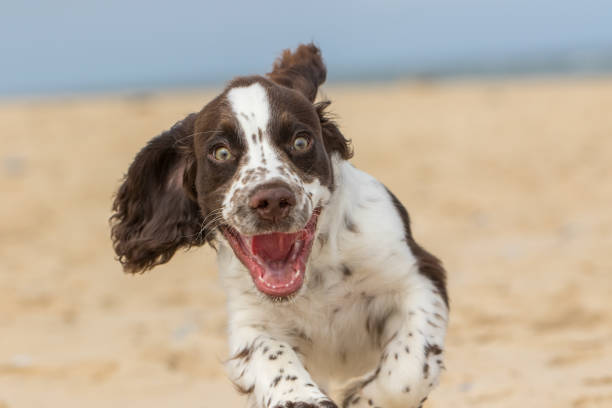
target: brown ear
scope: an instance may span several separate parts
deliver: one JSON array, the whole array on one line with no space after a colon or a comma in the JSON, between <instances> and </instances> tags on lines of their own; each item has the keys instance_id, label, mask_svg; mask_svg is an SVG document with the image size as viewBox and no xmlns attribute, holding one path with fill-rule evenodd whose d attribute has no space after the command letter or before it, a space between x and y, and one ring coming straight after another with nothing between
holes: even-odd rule
<instances>
[{"instance_id":1,"label":"brown ear","mask_svg":"<svg viewBox=\"0 0 612 408\"><path fill-rule=\"evenodd\" d=\"M323 101L315 104L315 108L320 120L322 135L326 150L328 153L337 152L345 160L349 159L353 156L353 152L350 140L346 139L340 131L337 125L331 116L326 110L331 103L330 101Z\"/></svg>"},{"instance_id":2,"label":"brown ear","mask_svg":"<svg viewBox=\"0 0 612 408\"><path fill-rule=\"evenodd\" d=\"M318 88L326 80L326 68L323 62L320 51L313 43L306 45L300 45L294 53L289 49L284 50L282 54L274 63L272 72L266 75L273 81L279 84L296 90L300 92L312 102L315 100Z\"/></svg>"},{"instance_id":3,"label":"brown ear","mask_svg":"<svg viewBox=\"0 0 612 408\"><path fill-rule=\"evenodd\" d=\"M138 154L131 165L115 198L112 209L111 224L111 234L114 248L119 260L127 272L141 272L169 261L178 248L204 244L204 238L200 232L202 218L198 205L191 197L195 198L195 189L192 183L195 164L193 149L193 125L196 114L191 114L168 130L150 141Z\"/></svg>"}]
</instances>

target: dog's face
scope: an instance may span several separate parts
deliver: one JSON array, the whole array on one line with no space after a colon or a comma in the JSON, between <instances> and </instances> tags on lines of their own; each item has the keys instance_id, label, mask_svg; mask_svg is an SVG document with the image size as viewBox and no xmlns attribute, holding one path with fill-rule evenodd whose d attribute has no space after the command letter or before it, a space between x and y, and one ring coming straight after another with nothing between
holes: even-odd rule
<instances>
[{"instance_id":1,"label":"dog's face","mask_svg":"<svg viewBox=\"0 0 612 408\"><path fill-rule=\"evenodd\" d=\"M299 289L303 282L306 263L313 241L318 213L330 196L332 187L332 173L330 159L323 141L319 116L312 102L298 92L258 77L235 80L221 96L206 107L195 122L194 140L197 172L195 183L199 205L204 214L214 214L209 221L223 220L220 229L236 255L249 270L257 289L268 295L278 297L290 295Z\"/></svg>"},{"instance_id":2,"label":"dog's face","mask_svg":"<svg viewBox=\"0 0 612 408\"><path fill-rule=\"evenodd\" d=\"M198 113L190 115L170 130L153 139L136 157L115 199L112 232L115 250L127 271L140 271L168 261L177 249L216 240L225 240L248 270L257 289L272 297L287 297L297 292L303 284L308 257L315 237L318 216L331 196L334 187L330 155L335 152L345 159L351 155L347 142L323 111L328 103L314 104L316 93L326 74L318 49L310 45L299 47L294 54L286 50L267 77L256 76L234 79L225 90Z\"/></svg>"}]
</instances>

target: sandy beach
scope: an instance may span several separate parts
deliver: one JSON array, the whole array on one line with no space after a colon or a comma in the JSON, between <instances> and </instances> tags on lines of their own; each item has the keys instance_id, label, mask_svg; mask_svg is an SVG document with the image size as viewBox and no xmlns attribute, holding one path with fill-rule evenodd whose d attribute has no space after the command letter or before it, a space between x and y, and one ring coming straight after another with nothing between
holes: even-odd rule
<instances>
[{"instance_id":1,"label":"sandy beach","mask_svg":"<svg viewBox=\"0 0 612 408\"><path fill-rule=\"evenodd\" d=\"M354 164L385 182L405 204L411 214L415 238L443 260L449 272L451 319L446 351L446 371L427 408L496 407L612 407L612 79L540 79L335 85L323 88L345 135L354 141ZM226 379L221 362L226 358L226 300L218 281L213 250L207 247L177 254L172 262L140 276L125 275L114 258L107 227L112 197L127 166L146 141L210 100L217 90L149 94L89 96L40 101L0 102L0 401L0 408L81 407L241 407L246 404Z\"/></svg>"}]
</instances>

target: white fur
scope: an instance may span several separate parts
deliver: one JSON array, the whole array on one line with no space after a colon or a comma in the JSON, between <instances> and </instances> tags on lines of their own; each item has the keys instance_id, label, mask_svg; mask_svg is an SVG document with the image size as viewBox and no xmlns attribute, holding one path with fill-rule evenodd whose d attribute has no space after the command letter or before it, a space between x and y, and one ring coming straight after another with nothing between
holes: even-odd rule
<instances>
[{"instance_id":1,"label":"white fur","mask_svg":"<svg viewBox=\"0 0 612 408\"><path fill-rule=\"evenodd\" d=\"M230 378L240 387L250 392L249 402L252 407L284 407L288 401L310 403L312 407L326 407L325 385L330 380L347 381L347 390L357 389L349 407L370 407L369 400L381 408L418 407L438 381L442 355L424 354L427 343L443 349L448 315L447 308L431 281L419 273L414 255L404 240L405 231L400 217L383 185L370 176L335 155L332 160L336 189L331 196L321 193L324 189L314 186L319 192L318 200L326 204L319 220L317 235L327 237L327 242L315 241L306 271L306 282L295 299L287 303L275 304L262 297L255 288L245 267L238 261L225 241L219 241L218 265L228 295L230 351L234 356L247 347L253 351L248 358L233 358L227 364ZM230 91L230 100L236 112L256 101L262 105L255 108L263 117L239 122L247 135L257 126L265 126L268 112L260 84ZM376 344L366 329L366 317L382 315L389 310L397 311L387 319L381 340ZM347 216L359 231L354 233L346 227ZM378 368L379 373L365 387L361 386ZM350 269L352 275L347 277L342 273L345 267ZM270 359L270 353L282 352L276 359ZM274 384L282 368L282 378ZM427 363L427 377L423 374Z\"/></svg>"},{"instance_id":2,"label":"white fur","mask_svg":"<svg viewBox=\"0 0 612 408\"><path fill-rule=\"evenodd\" d=\"M266 90L261 84L256 82L248 86L232 88L228 93L227 98L243 134L243 139L246 143L245 162L241 164L228 192L224 198L223 207L223 213L224 219L231 221L235 227L243 233L241 220L236 214L235 202L231 201L233 196L243 187L250 191L260 185L276 181L281 181L292 187L296 191L304 191L309 194L298 194L295 209L303 210L309 216L317 205L326 204L331 194L328 188L321 185L317 179L309 183L301 179L273 146L268 128L270 117L270 103ZM255 176L247 183L245 181L249 172L255 172ZM309 217L303 220L305 224Z\"/></svg>"}]
</instances>

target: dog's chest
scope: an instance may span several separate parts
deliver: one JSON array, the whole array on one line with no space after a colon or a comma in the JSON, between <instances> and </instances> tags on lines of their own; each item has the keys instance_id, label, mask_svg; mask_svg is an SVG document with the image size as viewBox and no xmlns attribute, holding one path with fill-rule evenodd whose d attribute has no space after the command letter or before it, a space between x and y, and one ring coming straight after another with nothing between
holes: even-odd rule
<instances>
[{"instance_id":1,"label":"dog's chest","mask_svg":"<svg viewBox=\"0 0 612 408\"><path fill-rule=\"evenodd\" d=\"M277 321L277 330L286 336L287 341L298 348L314 377L325 378L333 371L335 378L344 379L367 372L375 365L379 357L381 346L380 323L386 323L395 306L395 298L385 287L376 284L375 276L381 277L380 272L351 268L350 275L345 264L329 264L325 270L311 271L307 294L288 307L277 308L277 312L282 309Z\"/></svg>"}]
</instances>

